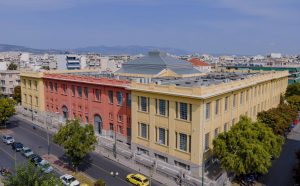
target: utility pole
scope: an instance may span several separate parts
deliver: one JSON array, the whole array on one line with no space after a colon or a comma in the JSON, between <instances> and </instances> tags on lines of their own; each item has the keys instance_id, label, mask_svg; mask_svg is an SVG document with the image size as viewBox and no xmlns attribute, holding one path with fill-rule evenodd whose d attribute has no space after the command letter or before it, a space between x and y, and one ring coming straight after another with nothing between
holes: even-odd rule
<instances>
[{"instance_id":1,"label":"utility pole","mask_svg":"<svg viewBox=\"0 0 300 186\"><path fill-rule=\"evenodd\" d=\"M47 123L47 119L48 115L46 113L44 123L47 129L47 138L48 152L48 156L50 153L50 142L49 135L49 131ZM51 121L52 123L52 118Z\"/></svg>"},{"instance_id":2,"label":"utility pole","mask_svg":"<svg viewBox=\"0 0 300 186\"><path fill-rule=\"evenodd\" d=\"M117 128L116 127L114 131L115 133L115 138L113 148L114 158L117 158L117 130L116 132Z\"/></svg>"}]
</instances>

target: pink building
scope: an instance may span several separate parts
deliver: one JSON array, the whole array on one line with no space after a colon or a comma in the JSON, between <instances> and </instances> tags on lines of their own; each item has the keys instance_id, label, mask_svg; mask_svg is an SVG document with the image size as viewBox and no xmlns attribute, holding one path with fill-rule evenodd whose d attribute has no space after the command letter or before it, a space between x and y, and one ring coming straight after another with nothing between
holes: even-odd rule
<instances>
[{"instance_id":1,"label":"pink building","mask_svg":"<svg viewBox=\"0 0 300 186\"><path fill-rule=\"evenodd\" d=\"M129 83L128 81L105 78L98 78L83 76L60 74L44 74L45 92L45 110L49 112L58 112L66 119L71 119L78 118L84 123L89 123L94 125L95 132L100 135L108 137L113 137L116 132L118 134L117 139L128 143L131 135L131 98L130 91L126 89L126 88Z\"/></svg>"}]
</instances>

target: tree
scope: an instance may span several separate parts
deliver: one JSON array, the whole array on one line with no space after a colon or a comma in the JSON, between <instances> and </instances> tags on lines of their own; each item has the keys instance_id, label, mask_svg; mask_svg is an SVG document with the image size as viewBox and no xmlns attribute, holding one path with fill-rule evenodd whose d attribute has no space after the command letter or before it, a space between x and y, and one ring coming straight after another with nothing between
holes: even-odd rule
<instances>
[{"instance_id":1,"label":"tree","mask_svg":"<svg viewBox=\"0 0 300 186\"><path fill-rule=\"evenodd\" d=\"M21 103L21 87L20 86L16 86L14 89L13 99L17 102L15 103Z\"/></svg>"},{"instance_id":2,"label":"tree","mask_svg":"<svg viewBox=\"0 0 300 186\"><path fill-rule=\"evenodd\" d=\"M16 111L14 105L15 107L15 101L13 99L7 98L4 98L0 99L0 124L6 122L10 117L14 115Z\"/></svg>"},{"instance_id":3,"label":"tree","mask_svg":"<svg viewBox=\"0 0 300 186\"><path fill-rule=\"evenodd\" d=\"M73 166L77 169L78 166L86 155L90 152L94 150L95 150L95 145L97 141L93 128L93 126L89 124L84 126L80 126L80 121L76 119L77 120L68 120L65 125L60 127L59 131L53 136L54 142L58 144L63 146L66 151L66 155L70 158L71 161Z\"/></svg>"},{"instance_id":4,"label":"tree","mask_svg":"<svg viewBox=\"0 0 300 186\"><path fill-rule=\"evenodd\" d=\"M222 167L228 171L233 172L239 175L255 173L267 173L271 165L271 157L278 157L281 151L281 147L283 143L283 138L275 135L269 127L264 124L260 122L252 122L250 118L243 116L237 124L231 128L229 132L220 134L213 142L215 156L220 160Z\"/></svg>"},{"instance_id":5,"label":"tree","mask_svg":"<svg viewBox=\"0 0 300 186\"><path fill-rule=\"evenodd\" d=\"M106 184L104 180L101 179L97 180L94 184L94 186L106 186Z\"/></svg>"},{"instance_id":6,"label":"tree","mask_svg":"<svg viewBox=\"0 0 300 186\"><path fill-rule=\"evenodd\" d=\"M300 96L298 95L292 95L294 96L287 97L287 101L291 106L291 107L297 111L300 111Z\"/></svg>"},{"instance_id":7,"label":"tree","mask_svg":"<svg viewBox=\"0 0 300 186\"><path fill-rule=\"evenodd\" d=\"M294 83L290 85L288 85L285 95L285 97L289 97L295 95L299 95L300 97L300 83Z\"/></svg>"},{"instance_id":8,"label":"tree","mask_svg":"<svg viewBox=\"0 0 300 186\"><path fill-rule=\"evenodd\" d=\"M7 70L17 70L18 66L16 64L12 63L10 63L7 68Z\"/></svg>"},{"instance_id":9,"label":"tree","mask_svg":"<svg viewBox=\"0 0 300 186\"><path fill-rule=\"evenodd\" d=\"M35 167L33 163L29 162L26 166L25 164L20 166L16 168L16 174L13 174L7 177L4 181L4 186L25 186L23 185L30 186L54 186L52 185L62 186L62 183L52 174L46 174L40 169Z\"/></svg>"},{"instance_id":10,"label":"tree","mask_svg":"<svg viewBox=\"0 0 300 186\"><path fill-rule=\"evenodd\" d=\"M273 108L266 111L261 111L263 112L258 113L257 117L259 121L260 121L268 126L272 129L274 133L280 135L284 135L286 130L289 129L290 126L292 122L297 116L297 111L290 106L291 105L284 104L280 104L277 108Z\"/></svg>"}]
</instances>

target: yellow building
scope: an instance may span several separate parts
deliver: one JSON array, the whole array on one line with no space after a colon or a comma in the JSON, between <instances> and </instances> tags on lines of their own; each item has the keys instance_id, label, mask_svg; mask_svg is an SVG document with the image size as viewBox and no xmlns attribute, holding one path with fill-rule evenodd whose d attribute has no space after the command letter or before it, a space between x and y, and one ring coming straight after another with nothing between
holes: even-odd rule
<instances>
[{"instance_id":1,"label":"yellow building","mask_svg":"<svg viewBox=\"0 0 300 186\"><path fill-rule=\"evenodd\" d=\"M45 110L44 99L44 90L43 77L43 73L41 72L25 71L27 72L21 72L20 77L21 82L22 102L22 106L27 110L33 110L33 112L43 111Z\"/></svg>"},{"instance_id":2,"label":"yellow building","mask_svg":"<svg viewBox=\"0 0 300 186\"><path fill-rule=\"evenodd\" d=\"M166 78L152 79L152 84L132 83L131 87L132 93L132 149L156 158L181 167L191 171L194 176L200 176L202 163L203 161L206 168L211 164L211 152L213 139L221 132L225 132L238 121L241 115L246 115L255 120L258 112L277 106L280 101L280 95L284 93L288 83L288 71L283 72L251 73L213 73L207 76L184 78Z\"/></svg>"}]
</instances>

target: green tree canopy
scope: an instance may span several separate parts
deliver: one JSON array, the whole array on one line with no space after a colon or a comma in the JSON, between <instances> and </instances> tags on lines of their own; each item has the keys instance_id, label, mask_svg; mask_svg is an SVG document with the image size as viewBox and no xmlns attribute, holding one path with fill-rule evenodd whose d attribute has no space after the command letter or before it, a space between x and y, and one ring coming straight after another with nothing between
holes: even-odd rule
<instances>
[{"instance_id":1,"label":"green tree canopy","mask_svg":"<svg viewBox=\"0 0 300 186\"><path fill-rule=\"evenodd\" d=\"M278 157L280 154L283 141L282 137L277 136L273 133L271 129L264 124L260 122L252 122L250 118L245 117L241 117L240 121L234 126L233 126L229 132L220 134L213 142L214 146L214 152L217 158L220 160L222 167L228 171L232 171L238 175L253 173L267 173L271 165L271 157Z\"/></svg>"},{"instance_id":2,"label":"green tree canopy","mask_svg":"<svg viewBox=\"0 0 300 186\"><path fill-rule=\"evenodd\" d=\"M300 83L293 83L295 84L288 85L285 95L286 97L290 97L291 96L296 95L300 96Z\"/></svg>"},{"instance_id":3,"label":"green tree canopy","mask_svg":"<svg viewBox=\"0 0 300 186\"><path fill-rule=\"evenodd\" d=\"M7 98L1 98L0 101L0 124L6 122L10 117L14 115L16 111L15 110L15 101L13 99Z\"/></svg>"},{"instance_id":4,"label":"green tree canopy","mask_svg":"<svg viewBox=\"0 0 300 186\"><path fill-rule=\"evenodd\" d=\"M288 103L292 106L291 107L297 111L300 111L300 95L292 95L294 96L287 97L287 99Z\"/></svg>"},{"instance_id":5,"label":"green tree canopy","mask_svg":"<svg viewBox=\"0 0 300 186\"><path fill-rule=\"evenodd\" d=\"M37 169L30 161L27 165L22 165L17 167L16 170L16 174L11 175L7 177L4 181L4 186L53 186L57 185L58 186L62 186L62 183L52 174L45 174L41 169Z\"/></svg>"},{"instance_id":6,"label":"green tree canopy","mask_svg":"<svg viewBox=\"0 0 300 186\"><path fill-rule=\"evenodd\" d=\"M69 157L73 165L76 169L83 159L87 154L95 149L95 145L97 142L95 134L93 128L93 126L89 124L84 126L80 126L80 121L76 119L77 120L68 120L65 125L60 127L59 131L53 136L54 142L58 144L63 146L66 151L67 156Z\"/></svg>"},{"instance_id":7,"label":"green tree canopy","mask_svg":"<svg viewBox=\"0 0 300 186\"><path fill-rule=\"evenodd\" d=\"M94 186L106 186L106 184L104 180L101 179L97 180L94 184Z\"/></svg>"},{"instance_id":8,"label":"green tree canopy","mask_svg":"<svg viewBox=\"0 0 300 186\"><path fill-rule=\"evenodd\" d=\"M16 86L14 89L13 99L18 103L21 103L21 87L20 86Z\"/></svg>"},{"instance_id":9,"label":"green tree canopy","mask_svg":"<svg viewBox=\"0 0 300 186\"><path fill-rule=\"evenodd\" d=\"M264 123L272 129L274 133L279 135L283 135L285 132L290 126L292 122L297 116L297 112L292 106L285 104L280 104L277 108L273 108L266 111L260 112L257 116L258 120Z\"/></svg>"},{"instance_id":10,"label":"green tree canopy","mask_svg":"<svg viewBox=\"0 0 300 186\"><path fill-rule=\"evenodd\" d=\"M7 68L7 70L17 70L18 66L16 64L12 63L10 63Z\"/></svg>"}]
</instances>

